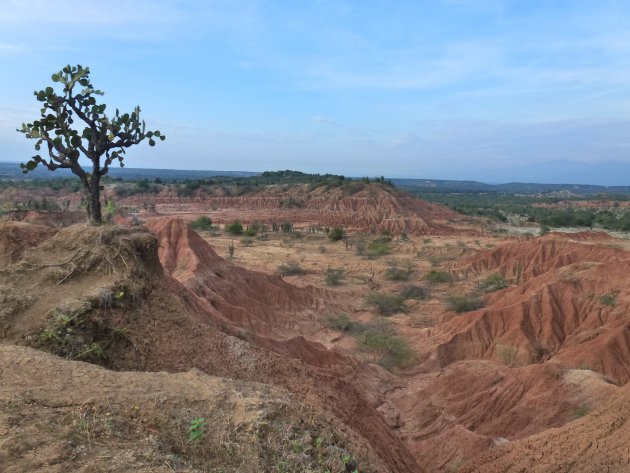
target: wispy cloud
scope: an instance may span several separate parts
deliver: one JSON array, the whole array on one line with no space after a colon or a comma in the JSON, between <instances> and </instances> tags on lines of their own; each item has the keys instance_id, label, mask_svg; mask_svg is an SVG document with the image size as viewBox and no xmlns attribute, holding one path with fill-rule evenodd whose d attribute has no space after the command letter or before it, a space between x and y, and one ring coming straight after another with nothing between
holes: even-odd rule
<instances>
[{"instance_id":1,"label":"wispy cloud","mask_svg":"<svg viewBox=\"0 0 630 473\"><path fill-rule=\"evenodd\" d=\"M338 128L346 128L345 126L329 118L324 117L320 116L314 116L312 119L313 122L332 126Z\"/></svg>"}]
</instances>

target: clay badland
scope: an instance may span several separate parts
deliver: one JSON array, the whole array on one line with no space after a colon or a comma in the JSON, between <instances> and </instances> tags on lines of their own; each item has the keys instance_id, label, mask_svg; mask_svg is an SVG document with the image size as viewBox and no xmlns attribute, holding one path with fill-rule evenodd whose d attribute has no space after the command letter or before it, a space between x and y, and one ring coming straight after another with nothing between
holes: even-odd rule
<instances>
[{"instance_id":1,"label":"clay badland","mask_svg":"<svg viewBox=\"0 0 630 473\"><path fill-rule=\"evenodd\" d=\"M630 415L630 322L628 318L630 254L627 240L600 231L504 233L493 230L487 219L469 217L375 181L355 186L269 185L241 192L218 185L179 194L168 188L124 194L125 184L108 183L104 192L112 210L109 225L86 226L79 195L68 190L4 188L3 203L45 198L63 211L10 210L0 224L0 466L7 472L39 471L424 472L625 472L630 468L626 414Z\"/></svg>"}]
</instances>

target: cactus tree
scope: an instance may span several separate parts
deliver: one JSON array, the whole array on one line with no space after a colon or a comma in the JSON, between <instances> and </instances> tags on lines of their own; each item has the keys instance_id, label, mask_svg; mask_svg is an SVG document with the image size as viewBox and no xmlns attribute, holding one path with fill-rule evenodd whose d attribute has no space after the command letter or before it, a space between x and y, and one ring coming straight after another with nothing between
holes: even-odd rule
<instances>
[{"instance_id":1,"label":"cactus tree","mask_svg":"<svg viewBox=\"0 0 630 473\"><path fill-rule=\"evenodd\" d=\"M102 223L100 192L102 188L100 182L102 177L108 173L112 163L117 160L122 168L126 149L148 139L151 146L155 146L156 139L166 139L159 131L145 131L145 122L140 120L140 108L136 106L132 113L120 113L117 108L112 117L105 114L106 105L97 103L96 96L102 96L103 92L94 88L90 81L90 69L79 65L75 67L68 65L61 71L52 75L52 81L64 86L60 95L52 86L33 93L42 105L40 118L17 129L28 138L36 140L35 148L38 152L43 148L48 152L43 156L37 154L21 167L24 173L28 173L40 164L52 171L62 168L66 168L79 177L87 195L87 209L90 223L97 225ZM84 168L80 162L81 157L89 159L90 163Z\"/></svg>"}]
</instances>

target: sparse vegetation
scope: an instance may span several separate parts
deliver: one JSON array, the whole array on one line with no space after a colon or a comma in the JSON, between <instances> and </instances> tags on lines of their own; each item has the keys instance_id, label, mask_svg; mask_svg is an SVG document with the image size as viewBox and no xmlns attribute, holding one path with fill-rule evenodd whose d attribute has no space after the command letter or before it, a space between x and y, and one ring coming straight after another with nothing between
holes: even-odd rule
<instances>
[{"instance_id":1,"label":"sparse vegetation","mask_svg":"<svg viewBox=\"0 0 630 473\"><path fill-rule=\"evenodd\" d=\"M573 413L573 419L578 419L583 417L587 415L590 411L590 407L585 404L583 404L578 407L577 407Z\"/></svg>"},{"instance_id":2,"label":"sparse vegetation","mask_svg":"<svg viewBox=\"0 0 630 473\"><path fill-rule=\"evenodd\" d=\"M493 273L485 278L479 282L478 286L479 292L484 293L489 293L497 291L508 287L509 285L508 281L502 274L498 273Z\"/></svg>"},{"instance_id":3,"label":"sparse vegetation","mask_svg":"<svg viewBox=\"0 0 630 473\"><path fill-rule=\"evenodd\" d=\"M375 238L369 241L366 248L366 253L369 258L374 258L386 255L391 253L392 249L390 242L392 238L388 238L378 237L380 238Z\"/></svg>"},{"instance_id":4,"label":"sparse vegetation","mask_svg":"<svg viewBox=\"0 0 630 473\"><path fill-rule=\"evenodd\" d=\"M517 358L518 354L518 350L514 347L503 345L497 345L497 352L499 357L506 366L513 367L516 365Z\"/></svg>"},{"instance_id":5,"label":"sparse vegetation","mask_svg":"<svg viewBox=\"0 0 630 473\"><path fill-rule=\"evenodd\" d=\"M358 324L354 322L349 318L347 314L341 313L340 314L332 315L327 318L328 326L332 329L344 332L349 331L354 328L358 326Z\"/></svg>"},{"instance_id":6,"label":"sparse vegetation","mask_svg":"<svg viewBox=\"0 0 630 473\"><path fill-rule=\"evenodd\" d=\"M206 418L195 418L190 421L188 433L188 442L193 443L200 442L203 438L205 434L206 430Z\"/></svg>"},{"instance_id":7,"label":"sparse vegetation","mask_svg":"<svg viewBox=\"0 0 630 473\"><path fill-rule=\"evenodd\" d=\"M387 280L396 281L405 281L409 280L414 271L412 265L408 262L401 267L396 263L390 264L386 270L385 276Z\"/></svg>"},{"instance_id":8,"label":"sparse vegetation","mask_svg":"<svg viewBox=\"0 0 630 473\"><path fill-rule=\"evenodd\" d=\"M405 299L426 300L429 296L429 291L424 287L416 285L408 285L403 288L400 293L401 297Z\"/></svg>"},{"instance_id":9,"label":"sparse vegetation","mask_svg":"<svg viewBox=\"0 0 630 473\"><path fill-rule=\"evenodd\" d=\"M99 326L102 322L91 317L88 307L70 312L55 310L49 315L48 324L39 334L38 343L49 347L53 353L70 359L90 361L101 359L106 355L102 344L90 337L86 338L81 334L90 332L98 333L104 330Z\"/></svg>"},{"instance_id":10,"label":"sparse vegetation","mask_svg":"<svg viewBox=\"0 0 630 473\"><path fill-rule=\"evenodd\" d=\"M292 261L290 262L284 263L278 266L278 271L282 276L286 276L303 275L307 272L296 262Z\"/></svg>"},{"instance_id":11,"label":"sparse vegetation","mask_svg":"<svg viewBox=\"0 0 630 473\"><path fill-rule=\"evenodd\" d=\"M612 292L614 293L608 293L601 296L599 300L604 305L608 307L613 307L616 305L617 293Z\"/></svg>"},{"instance_id":12,"label":"sparse vegetation","mask_svg":"<svg viewBox=\"0 0 630 473\"><path fill-rule=\"evenodd\" d=\"M343 228L343 227L336 226L331 229L328 233L328 238L332 241L338 241L342 240L345 236L345 232Z\"/></svg>"},{"instance_id":13,"label":"sparse vegetation","mask_svg":"<svg viewBox=\"0 0 630 473\"><path fill-rule=\"evenodd\" d=\"M426 274L424 279L428 282L433 284L446 283L451 281L451 277L447 271L437 270L431 270Z\"/></svg>"},{"instance_id":14,"label":"sparse vegetation","mask_svg":"<svg viewBox=\"0 0 630 473\"><path fill-rule=\"evenodd\" d=\"M344 270L341 268L334 268L328 267L326 271L325 280L326 284L330 286L337 286L341 284L344 276Z\"/></svg>"},{"instance_id":15,"label":"sparse vegetation","mask_svg":"<svg viewBox=\"0 0 630 473\"><path fill-rule=\"evenodd\" d=\"M483 299L477 296L471 295L449 295L446 299L447 307L451 310L457 313L462 313L471 311L479 309L483 307Z\"/></svg>"},{"instance_id":16,"label":"sparse vegetation","mask_svg":"<svg viewBox=\"0 0 630 473\"><path fill-rule=\"evenodd\" d=\"M199 217L190 224L191 227L196 230L203 231L210 231L212 227L212 221L209 217L204 215Z\"/></svg>"},{"instance_id":17,"label":"sparse vegetation","mask_svg":"<svg viewBox=\"0 0 630 473\"><path fill-rule=\"evenodd\" d=\"M243 234L244 230L242 223L239 221L235 221L233 222L225 225L225 231L230 234L233 235L239 235Z\"/></svg>"},{"instance_id":18,"label":"sparse vegetation","mask_svg":"<svg viewBox=\"0 0 630 473\"><path fill-rule=\"evenodd\" d=\"M385 316L389 316L402 311L405 309L404 302L405 298L398 294L387 294L375 292L368 295L365 302L370 306L374 307L379 314Z\"/></svg>"},{"instance_id":19,"label":"sparse vegetation","mask_svg":"<svg viewBox=\"0 0 630 473\"><path fill-rule=\"evenodd\" d=\"M406 341L400 336L393 332L391 328L381 325L375 325L366 328L360 335L358 341L361 349L377 357L377 362L386 368L403 368L409 365L413 359L413 352Z\"/></svg>"}]
</instances>

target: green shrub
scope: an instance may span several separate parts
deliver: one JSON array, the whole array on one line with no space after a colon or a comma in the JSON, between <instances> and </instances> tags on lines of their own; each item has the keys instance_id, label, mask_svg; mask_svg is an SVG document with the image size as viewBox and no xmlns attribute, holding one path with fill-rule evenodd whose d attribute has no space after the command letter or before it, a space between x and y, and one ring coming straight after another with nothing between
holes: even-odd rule
<instances>
[{"instance_id":1,"label":"green shrub","mask_svg":"<svg viewBox=\"0 0 630 473\"><path fill-rule=\"evenodd\" d=\"M411 285L404 287L400 293L401 297L406 299L426 300L429 296L428 290L424 287L416 285Z\"/></svg>"},{"instance_id":2,"label":"green shrub","mask_svg":"<svg viewBox=\"0 0 630 473\"><path fill-rule=\"evenodd\" d=\"M388 241L384 241L380 238L372 239L367 245L367 253L368 257L376 257L386 255L392 252L392 248Z\"/></svg>"},{"instance_id":3,"label":"green shrub","mask_svg":"<svg viewBox=\"0 0 630 473\"><path fill-rule=\"evenodd\" d=\"M370 306L374 307L380 315L389 316L404 310L404 302L405 298L397 294L387 294L375 292L368 295L365 302Z\"/></svg>"},{"instance_id":4,"label":"green shrub","mask_svg":"<svg viewBox=\"0 0 630 473\"><path fill-rule=\"evenodd\" d=\"M278 267L278 271L282 276L303 275L307 272L296 262L288 262L282 264Z\"/></svg>"},{"instance_id":5,"label":"green shrub","mask_svg":"<svg viewBox=\"0 0 630 473\"><path fill-rule=\"evenodd\" d=\"M257 234L258 233L256 229L250 227L244 230L244 234L249 237L255 237Z\"/></svg>"},{"instance_id":6,"label":"green shrub","mask_svg":"<svg viewBox=\"0 0 630 473\"><path fill-rule=\"evenodd\" d=\"M589 405L583 404L577 408L576 409L573 413L573 418L576 419L581 418L587 415L590 411Z\"/></svg>"},{"instance_id":7,"label":"green shrub","mask_svg":"<svg viewBox=\"0 0 630 473\"><path fill-rule=\"evenodd\" d=\"M327 318L328 326L332 329L345 332L351 330L357 326L345 313L341 313L339 314L330 316Z\"/></svg>"},{"instance_id":8,"label":"green shrub","mask_svg":"<svg viewBox=\"0 0 630 473\"><path fill-rule=\"evenodd\" d=\"M328 238L333 241L339 241L343 239L345 235L345 230L341 227L334 227L329 231L328 236Z\"/></svg>"},{"instance_id":9,"label":"green shrub","mask_svg":"<svg viewBox=\"0 0 630 473\"><path fill-rule=\"evenodd\" d=\"M196 418L191 420L189 427L189 442L192 443L202 440L205 434L206 430L206 418Z\"/></svg>"},{"instance_id":10,"label":"green shrub","mask_svg":"<svg viewBox=\"0 0 630 473\"><path fill-rule=\"evenodd\" d=\"M432 270L426 274L425 279L428 282L436 284L439 283L443 283L450 282L451 279L449 273L446 271L436 270Z\"/></svg>"},{"instance_id":11,"label":"green shrub","mask_svg":"<svg viewBox=\"0 0 630 473\"><path fill-rule=\"evenodd\" d=\"M475 296L470 296L449 295L446 300L448 308L453 311L457 313L462 313L471 311L479 309L483 307L483 302L482 298Z\"/></svg>"},{"instance_id":12,"label":"green shrub","mask_svg":"<svg viewBox=\"0 0 630 473\"><path fill-rule=\"evenodd\" d=\"M241 244L244 246L249 247L253 246L254 242L253 238L245 237L241 239Z\"/></svg>"},{"instance_id":13,"label":"green shrub","mask_svg":"<svg viewBox=\"0 0 630 473\"><path fill-rule=\"evenodd\" d=\"M238 221L234 221L233 223L227 224L225 226L225 230L229 233L233 235L239 235L243 234L244 231L242 223Z\"/></svg>"},{"instance_id":14,"label":"green shrub","mask_svg":"<svg viewBox=\"0 0 630 473\"><path fill-rule=\"evenodd\" d=\"M505 365L513 368L516 364L518 352L516 348L510 346L502 345L498 345L497 348L499 356Z\"/></svg>"},{"instance_id":15,"label":"green shrub","mask_svg":"<svg viewBox=\"0 0 630 473\"><path fill-rule=\"evenodd\" d=\"M383 331L382 328L377 327L366 331L359 337L359 345L361 349L377 356L379 364L387 368L402 368L409 365L413 358L413 352L406 341L398 335L387 330Z\"/></svg>"},{"instance_id":16,"label":"green shrub","mask_svg":"<svg viewBox=\"0 0 630 473\"><path fill-rule=\"evenodd\" d=\"M614 307L616 304L617 293L608 293L608 294L602 295L599 300L602 304L607 306L610 307Z\"/></svg>"},{"instance_id":17,"label":"green shrub","mask_svg":"<svg viewBox=\"0 0 630 473\"><path fill-rule=\"evenodd\" d=\"M409 280L414 271L411 265L407 264L406 266L402 268L395 264L391 264L387 269L385 275L386 279L393 281L405 281Z\"/></svg>"},{"instance_id":18,"label":"green shrub","mask_svg":"<svg viewBox=\"0 0 630 473\"><path fill-rule=\"evenodd\" d=\"M336 286L341 285L344 274L344 270L340 268L332 268L328 267L326 271L325 281L327 285L332 286Z\"/></svg>"},{"instance_id":19,"label":"green shrub","mask_svg":"<svg viewBox=\"0 0 630 473\"><path fill-rule=\"evenodd\" d=\"M488 276L479 282L479 290L483 293L488 293L497 291L508 287L509 285L508 281L501 273L495 273Z\"/></svg>"},{"instance_id":20,"label":"green shrub","mask_svg":"<svg viewBox=\"0 0 630 473\"><path fill-rule=\"evenodd\" d=\"M207 216L200 216L190 224L191 227L196 230L204 231L208 231L211 229L212 225L212 220Z\"/></svg>"}]
</instances>

